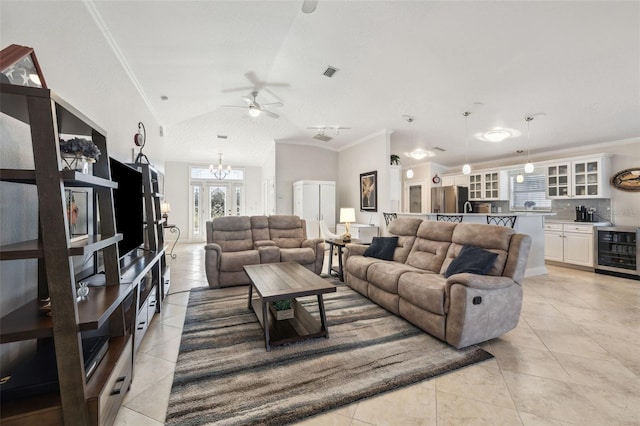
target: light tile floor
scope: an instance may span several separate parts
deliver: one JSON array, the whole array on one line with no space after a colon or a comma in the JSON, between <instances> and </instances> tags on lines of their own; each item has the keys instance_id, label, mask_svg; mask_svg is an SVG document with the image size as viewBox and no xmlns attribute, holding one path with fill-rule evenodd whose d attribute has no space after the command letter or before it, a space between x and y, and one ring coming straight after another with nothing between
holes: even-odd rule
<instances>
[{"instance_id":1,"label":"light tile floor","mask_svg":"<svg viewBox=\"0 0 640 426\"><path fill-rule=\"evenodd\" d=\"M523 309L518 327L505 335L482 345L496 358L434 379L356 403L301 422L306 425L452 425L640 425L640 281L619 278L549 265L549 274L525 279ZM116 420L116 425L159 426L164 421L190 288L207 285L204 270L204 251L201 244L180 244L176 247L177 259L171 261L171 288L161 314L155 316L136 356L134 381Z\"/></svg>"}]
</instances>

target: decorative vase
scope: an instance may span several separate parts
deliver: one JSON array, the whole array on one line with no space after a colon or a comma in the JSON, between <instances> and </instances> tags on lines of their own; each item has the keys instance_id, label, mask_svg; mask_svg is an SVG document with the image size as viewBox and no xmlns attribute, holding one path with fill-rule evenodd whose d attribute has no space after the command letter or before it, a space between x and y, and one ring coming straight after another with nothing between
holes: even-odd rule
<instances>
[{"instance_id":1,"label":"decorative vase","mask_svg":"<svg viewBox=\"0 0 640 426\"><path fill-rule=\"evenodd\" d=\"M61 157L65 165L64 170L73 170L78 171L84 174L89 174L89 164L95 162L95 160L86 157L82 155L62 153Z\"/></svg>"}]
</instances>

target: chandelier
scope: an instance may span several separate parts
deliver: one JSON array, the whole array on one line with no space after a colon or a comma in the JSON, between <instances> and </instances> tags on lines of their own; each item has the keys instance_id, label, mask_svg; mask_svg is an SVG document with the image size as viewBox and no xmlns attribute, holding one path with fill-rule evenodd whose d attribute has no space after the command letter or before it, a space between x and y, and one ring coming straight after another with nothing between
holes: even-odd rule
<instances>
[{"instance_id":1,"label":"chandelier","mask_svg":"<svg viewBox=\"0 0 640 426\"><path fill-rule=\"evenodd\" d=\"M218 153L219 159L218 165L216 168L213 163L209 165L209 169L210 173L214 176L214 178L218 180L222 180L226 178L230 174L231 170L231 165L227 165L226 168L223 168L222 161L222 153Z\"/></svg>"}]
</instances>

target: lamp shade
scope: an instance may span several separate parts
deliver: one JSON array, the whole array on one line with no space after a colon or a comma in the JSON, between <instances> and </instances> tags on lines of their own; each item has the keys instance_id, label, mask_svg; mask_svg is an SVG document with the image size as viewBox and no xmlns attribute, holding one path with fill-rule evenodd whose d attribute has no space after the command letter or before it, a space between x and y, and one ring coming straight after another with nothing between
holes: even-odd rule
<instances>
[{"instance_id":1,"label":"lamp shade","mask_svg":"<svg viewBox=\"0 0 640 426\"><path fill-rule=\"evenodd\" d=\"M355 214L355 209L353 208L340 208L340 217L339 221L345 223L352 223L356 221Z\"/></svg>"},{"instance_id":2,"label":"lamp shade","mask_svg":"<svg viewBox=\"0 0 640 426\"><path fill-rule=\"evenodd\" d=\"M170 212L171 212L171 207L169 203L167 202L162 202L160 206L161 212L162 214L166 214Z\"/></svg>"}]
</instances>

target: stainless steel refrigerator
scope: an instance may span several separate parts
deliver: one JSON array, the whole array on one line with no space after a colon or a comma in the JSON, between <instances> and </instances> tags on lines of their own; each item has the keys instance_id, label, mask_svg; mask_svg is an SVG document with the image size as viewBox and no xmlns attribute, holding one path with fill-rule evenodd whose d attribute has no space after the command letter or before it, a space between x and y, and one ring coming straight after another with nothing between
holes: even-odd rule
<instances>
[{"instance_id":1,"label":"stainless steel refrigerator","mask_svg":"<svg viewBox=\"0 0 640 426\"><path fill-rule=\"evenodd\" d=\"M447 186L443 187L436 187L431 189L431 213L464 213L464 205L468 200L468 188L460 186Z\"/></svg>"}]
</instances>

